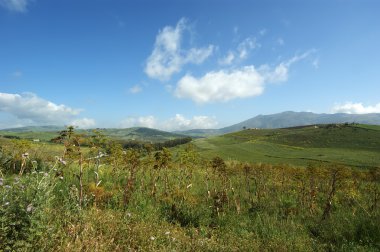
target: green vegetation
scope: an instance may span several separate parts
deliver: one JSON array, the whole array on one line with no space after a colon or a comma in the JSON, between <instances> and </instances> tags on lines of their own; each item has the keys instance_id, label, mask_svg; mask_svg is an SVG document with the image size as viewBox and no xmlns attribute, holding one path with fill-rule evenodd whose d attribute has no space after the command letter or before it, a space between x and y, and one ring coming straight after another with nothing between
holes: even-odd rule
<instances>
[{"instance_id":1,"label":"green vegetation","mask_svg":"<svg viewBox=\"0 0 380 252\"><path fill-rule=\"evenodd\" d=\"M71 127L59 133L59 143L37 143L26 140L0 138L0 251L189 251L380 251L380 171L378 159L365 161L376 166L365 169L336 163L343 156L342 163L359 162L358 155L378 153L378 130L359 125L330 126L325 128L321 125L317 128L306 127L278 130L248 130L215 138L203 139L170 150L165 148L156 152L148 148L126 149L97 130L87 136ZM265 157L274 164L231 160L227 161L219 156L235 155L241 158L256 154L256 159L271 154L278 156L282 164L275 164L276 158ZM311 159L322 149L326 151L334 162L309 162L298 157L309 152ZM349 141L346 134L360 134L351 138L359 142ZM290 165L294 163L301 165L304 161L309 163L302 167ZM302 135L309 137L313 141L305 142ZM330 148L327 139L336 140ZM358 140L367 135L366 142ZM362 161L370 157L361 156ZM255 151L250 149L253 143Z\"/></svg>"},{"instance_id":2,"label":"green vegetation","mask_svg":"<svg viewBox=\"0 0 380 252\"><path fill-rule=\"evenodd\" d=\"M110 138L118 140L129 141L139 141L156 143L174 139L188 137L184 135L147 128L135 127L134 128L118 129L96 129L102 132L102 134ZM0 136L7 137L14 137L22 139L31 139L29 140L37 139L41 141L49 141L57 136L58 132L64 129L56 126L47 126L45 127L27 127L4 130L0 130ZM90 129L91 130L77 130L77 132L87 135L92 135L94 130Z\"/></svg>"},{"instance_id":3,"label":"green vegetation","mask_svg":"<svg viewBox=\"0 0 380 252\"><path fill-rule=\"evenodd\" d=\"M237 160L251 162L257 162L276 164L287 163L297 165L306 165L311 162L333 163L361 167L376 167L380 165L380 126L348 124L330 124L326 125L318 125L279 129L248 129L234 133L224 135L205 139L197 139L194 143L198 148L202 156L207 157L218 155L226 159Z\"/></svg>"}]
</instances>

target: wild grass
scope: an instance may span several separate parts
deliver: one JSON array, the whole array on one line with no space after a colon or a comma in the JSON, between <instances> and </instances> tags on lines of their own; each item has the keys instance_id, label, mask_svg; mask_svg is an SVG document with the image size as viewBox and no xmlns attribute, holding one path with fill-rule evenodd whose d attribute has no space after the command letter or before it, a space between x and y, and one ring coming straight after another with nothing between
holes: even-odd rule
<instances>
[{"instance_id":1,"label":"wild grass","mask_svg":"<svg viewBox=\"0 0 380 252\"><path fill-rule=\"evenodd\" d=\"M74 134L65 136L59 149L61 153L50 156L48 152L38 152L38 145L25 146L20 143L3 145L0 154L0 251L138 251L147 251L380 251L380 168L361 169L335 164L312 164L302 167L290 165L240 162L232 160L226 161L219 157L203 159L193 145L171 152L167 149L156 152L124 150L118 145L104 141L100 134L93 138L93 144L87 149L80 149L80 138ZM21 165L19 155L29 152L28 161L24 174L20 174ZM101 158L99 153L106 153Z\"/></svg>"}]
</instances>

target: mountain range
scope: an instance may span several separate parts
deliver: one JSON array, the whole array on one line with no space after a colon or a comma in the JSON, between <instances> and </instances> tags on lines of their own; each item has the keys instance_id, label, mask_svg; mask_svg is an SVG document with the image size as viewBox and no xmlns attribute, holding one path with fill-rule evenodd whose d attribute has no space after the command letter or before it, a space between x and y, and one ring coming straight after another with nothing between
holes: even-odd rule
<instances>
[{"instance_id":1,"label":"mountain range","mask_svg":"<svg viewBox=\"0 0 380 252\"><path fill-rule=\"evenodd\" d=\"M143 140L156 142L159 141L187 136L196 137L205 137L215 135L219 135L239 131L246 128L252 128L271 129L320 124L347 123L356 123L363 124L380 125L380 113L362 114L347 114L343 113L331 114L318 114L310 112L299 112L287 111L285 112L268 115L260 115L236 124L226 127L218 129L194 129L183 131L168 132L152 129L140 127L125 129L99 129L106 135L113 137L128 140ZM25 135L29 135L28 133L35 133L50 132L49 137L66 128L62 126L27 126L29 127L24 127L0 130L0 135L6 133L4 132ZM90 130L82 130L85 131L92 131Z\"/></svg>"},{"instance_id":2,"label":"mountain range","mask_svg":"<svg viewBox=\"0 0 380 252\"><path fill-rule=\"evenodd\" d=\"M236 124L226 127L218 129L196 129L185 131L177 131L177 133L192 136L199 136L216 135L229 133L239 131L245 128L253 128L272 129L319 124L346 123L355 123L376 125L380 125L380 113L360 114L347 114L343 113L329 114L318 114L310 112L299 112L287 111L285 112L268 115L260 115Z\"/></svg>"}]
</instances>

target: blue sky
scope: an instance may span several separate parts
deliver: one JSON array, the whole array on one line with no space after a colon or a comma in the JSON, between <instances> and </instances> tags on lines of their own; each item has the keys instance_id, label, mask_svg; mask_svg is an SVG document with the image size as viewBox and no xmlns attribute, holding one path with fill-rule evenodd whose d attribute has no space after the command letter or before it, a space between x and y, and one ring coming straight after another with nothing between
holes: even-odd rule
<instances>
[{"instance_id":1,"label":"blue sky","mask_svg":"<svg viewBox=\"0 0 380 252\"><path fill-rule=\"evenodd\" d=\"M144 126L168 130L199 128L218 128L236 123L260 114L271 114L289 110L322 113L380 113L380 14L380 0L302 0L237 1L209 0L178 1L66 0L0 0L0 128L30 125L72 124L82 127L121 127Z\"/></svg>"}]
</instances>

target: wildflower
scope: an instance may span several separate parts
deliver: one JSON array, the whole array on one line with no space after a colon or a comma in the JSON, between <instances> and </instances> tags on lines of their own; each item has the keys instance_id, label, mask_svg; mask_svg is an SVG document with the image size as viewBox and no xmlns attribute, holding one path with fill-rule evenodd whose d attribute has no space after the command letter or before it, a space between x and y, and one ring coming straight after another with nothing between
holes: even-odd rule
<instances>
[{"instance_id":1,"label":"wildflower","mask_svg":"<svg viewBox=\"0 0 380 252\"><path fill-rule=\"evenodd\" d=\"M151 236L150 239L151 241L155 241L153 240L157 239L153 236Z\"/></svg>"},{"instance_id":2,"label":"wildflower","mask_svg":"<svg viewBox=\"0 0 380 252\"><path fill-rule=\"evenodd\" d=\"M26 209L27 212L32 212L34 209L33 205L31 204L29 204Z\"/></svg>"},{"instance_id":3,"label":"wildflower","mask_svg":"<svg viewBox=\"0 0 380 252\"><path fill-rule=\"evenodd\" d=\"M133 215L131 213L127 212L126 215L127 217L131 217Z\"/></svg>"},{"instance_id":4,"label":"wildflower","mask_svg":"<svg viewBox=\"0 0 380 252\"><path fill-rule=\"evenodd\" d=\"M169 235L170 233L170 231L168 231L164 233L166 234L164 235Z\"/></svg>"},{"instance_id":5,"label":"wildflower","mask_svg":"<svg viewBox=\"0 0 380 252\"><path fill-rule=\"evenodd\" d=\"M25 152L27 153L23 153L22 156L22 158L28 158L29 157L29 153Z\"/></svg>"},{"instance_id":6,"label":"wildflower","mask_svg":"<svg viewBox=\"0 0 380 252\"><path fill-rule=\"evenodd\" d=\"M9 202L5 202L4 205L4 206L8 206L10 203Z\"/></svg>"},{"instance_id":7,"label":"wildflower","mask_svg":"<svg viewBox=\"0 0 380 252\"><path fill-rule=\"evenodd\" d=\"M45 172L44 175L46 178L48 175L48 173Z\"/></svg>"},{"instance_id":8,"label":"wildflower","mask_svg":"<svg viewBox=\"0 0 380 252\"><path fill-rule=\"evenodd\" d=\"M10 189L12 187L9 185L5 185L6 190L7 189Z\"/></svg>"},{"instance_id":9,"label":"wildflower","mask_svg":"<svg viewBox=\"0 0 380 252\"><path fill-rule=\"evenodd\" d=\"M63 176L60 176L59 179L63 180Z\"/></svg>"},{"instance_id":10,"label":"wildflower","mask_svg":"<svg viewBox=\"0 0 380 252\"><path fill-rule=\"evenodd\" d=\"M66 161L61 158L58 159L58 160L61 164L66 165L67 164Z\"/></svg>"}]
</instances>

